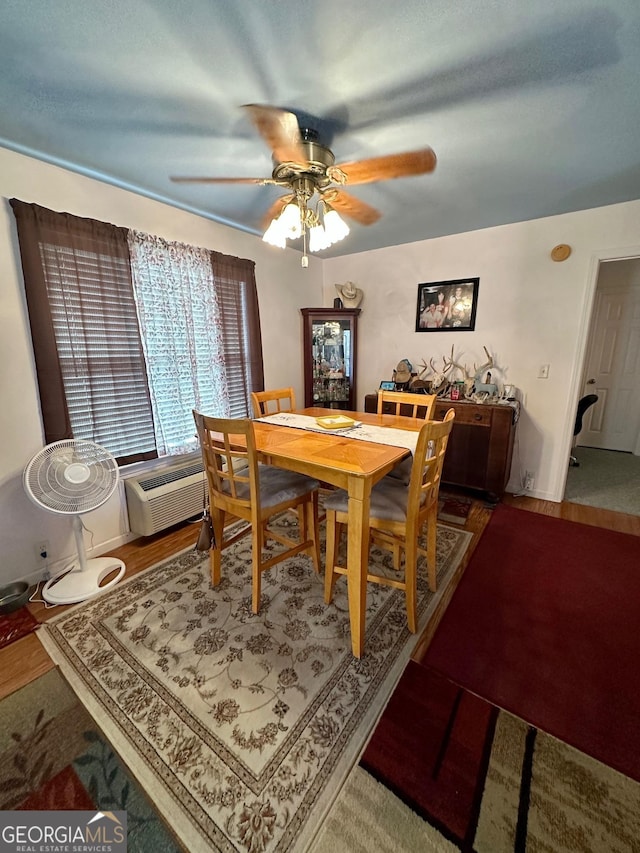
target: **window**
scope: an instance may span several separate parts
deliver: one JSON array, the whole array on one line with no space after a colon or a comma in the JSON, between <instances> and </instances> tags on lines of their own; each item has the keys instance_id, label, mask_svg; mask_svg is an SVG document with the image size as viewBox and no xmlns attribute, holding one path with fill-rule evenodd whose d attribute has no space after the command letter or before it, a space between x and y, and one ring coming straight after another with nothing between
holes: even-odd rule
<instances>
[{"instance_id":1,"label":"window","mask_svg":"<svg viewBox=\"0 0 640 853\"><path fill-rule=\"evenodd\" d=\"M134 292L138 310L148 373L158 452L163 456L197 449L192 411L196 409L220 417L230 417L229 393L225 365L221 316L210 257L206 250L165 241L147 234L131 231L129 237ZM240 409L239 416L248 414Z\"/></svg>"},{"instance_id":2,"label":"window","mask_svg":"<svg viewBox=\"0 0 640 853\"><path fill-rule=\"evenodd\" d=\"M46 442L72 437L94 440L112 453L121 464L195 449L192 408L216 415L239 417L248 415L250 391L263 388L262 355L253 263L154 237L12 200L18 228Z\"/></svg>"}]
</instances>

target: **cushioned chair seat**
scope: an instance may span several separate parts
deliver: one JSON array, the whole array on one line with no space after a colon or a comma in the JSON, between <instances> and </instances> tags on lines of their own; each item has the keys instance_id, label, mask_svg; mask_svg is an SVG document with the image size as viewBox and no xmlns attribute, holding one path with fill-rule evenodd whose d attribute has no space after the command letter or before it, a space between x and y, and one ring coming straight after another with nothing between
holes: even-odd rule
<instances>
[{"instance_id":1,"label":"cushioned chair seat","mask_svg":"<svg viewBox=\"0 0 640 853\"><path fill-rule=\"evenodd\" d=\"M372 488L370 504L370 517L385 520L403 522L407 520L407 507L409 492L407 487L401 480L386 476ZM343 490L338 490L325 500L325 509L346 513L348 509L348 494ZM420 504L424 503L425 498L422 494Z\"/></svg>"},{"instance_id":2,"label":"cushioned chair seat","mask_svg":"<svg viewBox=\"0 0 640 853\"><path fill-rule=\"evenodd\" d=\"M319 481L304 475L267 465L259 464L258 468L260 495L260 503L263 508L268 508L297 498L304 495L310 491L319 488ZM242 482L236 484L236 494L238 498L246 500L250 499L250 484ZM225 483L222 490L230 495L230 485Z\"/></svg>"},{"instance_id":3,"label":"cushioned chair seat","mask_svg":"<svg viewBox=\"0 0 640 853\"><path fill-rule=\"evenodd\" d=\"M400 481L403 485L408 485L410 481L413 462L413 457L409 456L396 464L386 477L385 479L388 479Z\"/></svg>"}]
</instances>

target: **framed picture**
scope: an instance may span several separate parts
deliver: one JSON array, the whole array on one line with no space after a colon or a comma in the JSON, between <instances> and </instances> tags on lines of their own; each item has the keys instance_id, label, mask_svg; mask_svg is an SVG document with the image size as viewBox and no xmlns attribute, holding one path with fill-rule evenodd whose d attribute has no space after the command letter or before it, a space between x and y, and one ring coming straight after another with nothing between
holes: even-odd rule
<instances>
[{"instance_id":1,"label":"framed picture","mask_svg":"<svg viewBox=\"0 0 640 853\"><path fill-rule=\"evenodd\" d=\"M474 331L479 287L479 277L471 278L418 284L418 291L416 322L415 332Z\"/></svg>"},{"instance_id":2,"label":"framed picture","mask_svg":"<svg viewBox=\"0 0 640 853\"><path fill-rule=\"evenodd\" d=\"M390 381L385 380L381 381L378 390L387 390L391 391L395 390L395 381Z\"/></svg>"}]
</instances>

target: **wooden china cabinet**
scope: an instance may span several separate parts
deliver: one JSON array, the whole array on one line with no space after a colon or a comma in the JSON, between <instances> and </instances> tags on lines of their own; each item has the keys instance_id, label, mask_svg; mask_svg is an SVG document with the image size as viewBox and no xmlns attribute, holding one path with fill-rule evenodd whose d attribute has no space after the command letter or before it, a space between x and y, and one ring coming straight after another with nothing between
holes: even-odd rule
<instances>
[{"instance_id":1,"label":"wooden china cabinet","mask_svg":"<svg viewBox=\"0 0 640 853\"><path fill-rule=\"evenodd\" d=\"M305 407L316 406L349 410L356 410L356 378L357 322L361 309L335 308L303 308L303 340Z\"/></svg>"}]
</instances>

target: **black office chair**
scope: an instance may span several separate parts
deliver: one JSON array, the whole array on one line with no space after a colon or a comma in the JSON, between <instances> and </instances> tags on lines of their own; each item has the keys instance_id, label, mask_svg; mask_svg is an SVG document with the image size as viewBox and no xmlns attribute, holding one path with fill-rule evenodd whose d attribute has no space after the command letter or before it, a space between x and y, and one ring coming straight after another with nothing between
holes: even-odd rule
<instances>
[{"instance_id":1,"label":"black office chair","mask_svg":"<svg viewBox=\"0 0 640 853\"><path fill-rule=\"evenodd\" d=\"M584 416L587 410L596 403L598 399L598 395L594 394L588 394L581 398L578 404L573 436L574 436L573 446L575 447L575 440L582 429ZM579 466L579 463L575 455L570 455L569 465L575 467Z\"/></svg>"}]
</instances>

